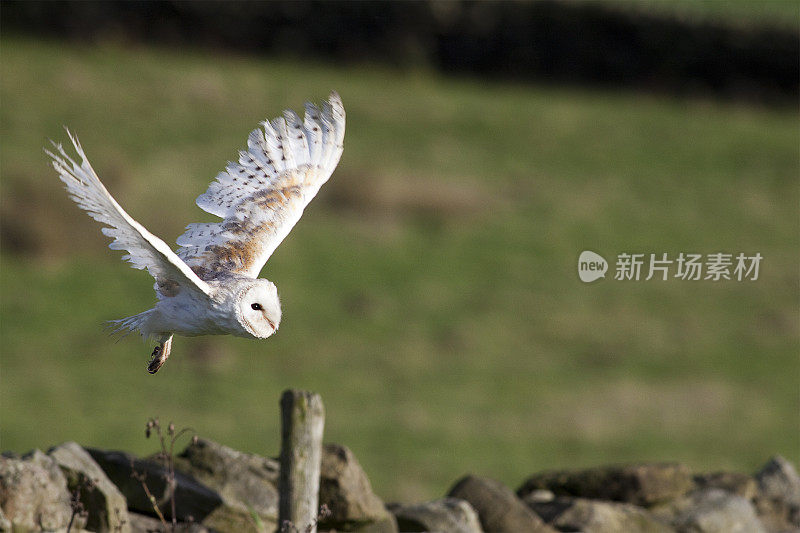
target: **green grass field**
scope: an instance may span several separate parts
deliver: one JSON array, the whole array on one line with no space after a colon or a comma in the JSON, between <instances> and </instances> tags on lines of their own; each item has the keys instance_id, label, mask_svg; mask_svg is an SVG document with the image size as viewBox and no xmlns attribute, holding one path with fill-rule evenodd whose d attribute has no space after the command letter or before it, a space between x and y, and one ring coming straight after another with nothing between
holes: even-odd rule
<instances>
[{"instance_id":1,"label":"green grass field","mask_svg":"<svg viewBox=\"0 0 800 533\"><path fill-rule=\"evenodd\" d=\"M351 446L383 499L418 500L440 496L464 472L493 476L514 487L533 470L639 460L679 460L696 469L730 468L751 471L776 452L798 461L799 318L798 119L796 111L651 96L639 93L532 87L377 68L337 68L302 62L114 45L90 47L8 38L1 41L0 142L2 255L0 259L0 446L18 452L74 439L84 445L152 453L156 444L143 438L146 419L155 415L241 450L275 455L279 446L279 395L289 387L321 392L327 408L326 440ZM103 333L103 321L140 312L153 304L152 278L123 264L95 223L70 202L42 150L48 138L65 141L64 124L76 132L101 178L122 205L152 232L172 244L187 223L213 219L192 203L262 119L325 97L333 88L341 94L348 114L344 156L336 173L261 273L278 285L285 311L279 335L264 342L218 337L176 339L171 359L155 377L144 370L152 347L131 336L116 343ZM758 281L614 281L613 276L586 286L577 277L577 256L587 248L613 261L618 253L760 253L764 256Z\"/></svg>"}]
</instances>

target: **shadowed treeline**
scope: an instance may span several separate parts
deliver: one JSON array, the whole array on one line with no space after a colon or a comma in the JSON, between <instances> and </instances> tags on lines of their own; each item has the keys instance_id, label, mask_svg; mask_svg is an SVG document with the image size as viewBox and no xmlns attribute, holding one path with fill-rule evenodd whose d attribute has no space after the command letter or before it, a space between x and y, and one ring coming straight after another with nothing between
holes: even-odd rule
<instances>
[{"instance_id":1,"label":"shadowed treeline","mask_svg":"<svg viewBox=\"0 0 800 533\"><path fill-rule=\"evenodd\" d=\"M744 23L717 18L680 16L676 11L647 9L647 4L568 2L336 2L290 1L264 2L17 2L3 2L2 32L35 33L81 40L123 39L204 46L350 62L380 62L394 65L431 67L446 72L466 73L508 79L628 87L678 94L706 94L726 98L742 98L771 104L794 102L798 94L800 36L796 20L781 24L757 20Z\"/></svg>"}]
</instances>

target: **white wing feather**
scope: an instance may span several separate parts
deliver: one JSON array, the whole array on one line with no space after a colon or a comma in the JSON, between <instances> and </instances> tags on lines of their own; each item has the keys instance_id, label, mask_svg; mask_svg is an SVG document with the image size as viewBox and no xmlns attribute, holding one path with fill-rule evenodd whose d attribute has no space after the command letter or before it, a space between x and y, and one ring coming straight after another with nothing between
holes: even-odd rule
<instances>
[{"instance_id":1,"label":"white wing feather","mask_svg":"<svg viewBox=\"0 0 800 533\"><path fill-rule=\"evenodd\" d=\"M190 224L176 242L181 246L177 253L202 279L212 279L217 273L232 272L256 278L266 261L300 218L306 206L332 174L342 154L345 125L345 113L340 97L334 91L320 109L308 102L303 120L292 111L285 111L284 117L265 122L248 136L248 150L239 152L239 163L229 163L225 171L218 174L205 193L195 201L203 210L223 218L222 222Z\"/></svg>"},{"instance_id":2,"label":"white wing feather","mask_svg":"<svg viewBox=\"0 0 800 533\"><path fill-rule=\"evenodd\" d=\"M44 150L52 159L52 164L73 200L94 219L109 226L102 228L102 232L115 240L108 246L113 249L120 249L129 252L123 258L131 263L134 268L147 270L155 278L159 285L171 285L176 283L181 287L202 292L208 296L211 290L208 284L199 278L170 248L165 242L152 234L127 214L108 192L91 166L78 140L67 130L68 135L81 159L80 165L68 155L60 144L52 143L59 154Z\"/></svg>"}]
</instances>

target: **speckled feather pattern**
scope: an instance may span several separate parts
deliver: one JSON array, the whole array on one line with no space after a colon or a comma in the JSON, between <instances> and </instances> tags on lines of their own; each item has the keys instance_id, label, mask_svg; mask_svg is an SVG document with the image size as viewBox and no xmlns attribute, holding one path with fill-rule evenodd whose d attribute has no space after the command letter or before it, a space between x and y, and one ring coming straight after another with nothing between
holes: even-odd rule
<instances>
[{"instance_id":1,"label":"speckled feather pattern","mask_svg":"<svg viewBox=\"0 0 800 533\"><path fill-rule=\"evenodd\" d=\"M205 211L223 218L222 222L190 224L176 242L181 246L177 253L201 278L206 279L221 271L234 272L255 278L267 260L300 218L306 206L328 179L337 165L343 150L345 115L340 98L334 92L321 109L306 103L306 114L303 120L293 111L285 111L284 117L265 122L248 136L248 150L239 152L238 163L230 163L195 203Z\"/></svg>"}]
</instances>

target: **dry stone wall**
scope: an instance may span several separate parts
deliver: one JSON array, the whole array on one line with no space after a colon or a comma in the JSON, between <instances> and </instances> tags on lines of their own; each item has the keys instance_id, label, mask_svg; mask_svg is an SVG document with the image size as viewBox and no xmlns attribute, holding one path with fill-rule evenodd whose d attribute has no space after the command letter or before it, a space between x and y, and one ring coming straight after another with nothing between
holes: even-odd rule
<instances>
[{"instance_id":1,"label":"dry stone wall","mask_svg":"<svg viewBox=\"0 0 800 533\"><path fill-rule=\"evenodd\" d=\"M754 475L732 472L693 473L684 465L673 463L645 463L574 470L545 471L530 475L516 491L495 480L468 474L455 482L446 496L430 502L384 503L375 493L351 449L330 443L323 447L319 500L323 509L315 522L318 530L387 533L402 531L435 531L459 533L502 532L668 533L673 532L712 533L800 532L800 479L793 464L781 457L773 457ZM177 532L258 532L278 530L278 482L280 466L276 459L240 452L209 440L196 439L172 459L161 455L141 459L124 452L85 448L71 441L52 448L46 453L36 450L22 456L6 452L0 459L0 531L100 531L117 532L172 531L173 513ZM283 531L305 531L310 524L282 524Z\"/></svg>"}]
</instances>

